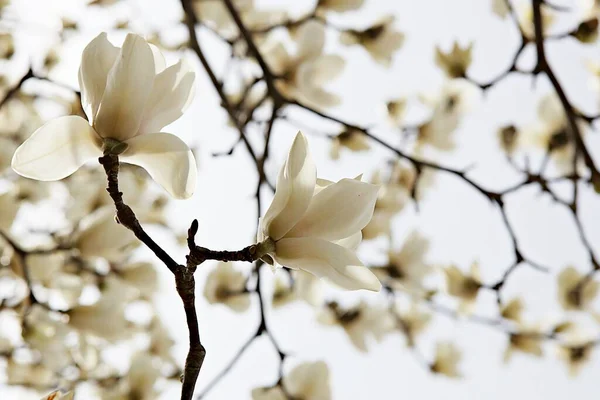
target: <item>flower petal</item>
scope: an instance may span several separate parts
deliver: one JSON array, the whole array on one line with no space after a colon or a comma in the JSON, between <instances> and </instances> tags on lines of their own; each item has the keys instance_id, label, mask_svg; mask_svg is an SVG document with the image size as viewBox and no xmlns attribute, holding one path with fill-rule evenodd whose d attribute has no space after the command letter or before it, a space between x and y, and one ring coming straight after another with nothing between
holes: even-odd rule
<instances>
[{"instance_id":1,"label":"flower petal","mask_svg":"<svg viewBox=\"0 0 600 400\"><path fill-rule=\"evenodd\" d=\"M127 141L128 148L121 156L122 161L140 166L145 169L155 181L176 198L189 198L195 190L197 173L196 163L193 155L188 146L176 136L168 133L152 133L137 136Z\"/></svg>"},{"instance_id":2,"label":"flower petal","mask_svg":"<svg viewBox=\"0 0 600 400\"><path fill-rule=\"evenodd\" d=\"M368 268L364 267L356 255L349 249L322 239L312 238L297 238L289 239L282 239L276 243L275 257L278 263L293 269L301 269L321 278L325 277L341 287L350 290L365 289L373 291L379 291L381 287L379 280Z\"/></svg>"},{"instance_id":3,"label":"flower petal","mask_svg":"<svg viewBox=\"0 0 600 400\"><path fill-rule=\"evenodd\" d=\"M354 235L368 224L372 217L379 187L353 179L343 179L336 183L328 186L314 196L307 211L299 222L287 233L286 237L316 237L328 240L338 240Z\"/></svg>"},{"instance_id":4,"label":"flower petal","mask_svg":"<svg viewBox=\"0 0 600 400\"><path fill-rule=\"evenodd\" d=\"M35 131L15 152L12 159L12 168L19 174L28 178L44 181L60 180L70 175L86 162L103 154L97 144L97 136L93 129L86 120L78 116L63 116L50 121Z\"/></svg>"},{"instance_id":5,"label":"flower petal","mask_svg":"<svg viewBox=\"0 0 600 400\"><path fill-rule=\"evenodd\" d=\"M107 34L103 32L90 42L85 48L83 52L79 72L79 82L81 93L81 100L82 106L91 124L93 124L103 95L106 87L107 77L119 53L119 49L111 44L107 38Z\"/></svg>"},{"instance_id":6,"label":"flower petal","mask_svg":"<svg viewBox=\"0 0 600 400\"><path fill-rule=\"evenodd\" d=\"M356 251L362 240L362 231L358 231L358 232L346 238L335 241L335 243L346 248L351 250Z\"/></svg>"},{"instance_id":7,"label":"flower petal","mask_svg":"<svg viewBox=\"0 0 600 400\"><path fill-rule=\"evenodd\" d=\"M139 130L139 134L154 132L159 132L167 125L178 119L189 105L193 98L195 86L195 75L190 65L186 62L182 60L174 65L166 69L156 76L153 88L148 99L142 120Z\"/></svg>"},{"instance_id":8,"label":"flower petal","mask_svg":"<svg viewBox=\"0 0 600 400\"><path fill-rule=\"evenodd\" d=\"M123 141L135 136L138 131L144 112L145 106L153 86L155 71L154 57L151 48L143 38L134 34L128 34L117 58L107 77L106 88L104 92L94 125L100 136L112 138Z\"/></svg>"},{"instance_id":9,"label":"flower petal","mask_svg":"<svg viewBox=\"0 0 600 400\"><path fill-rule=\"evenodd\" d=\"M311 20L299 26L297 33L297 57L301 60L305 60L314 58L322 53L325 43L325 30L323 24L315 20Z\"/></svg>"},{"instance_id":10,"label":"flower petal","mask_svg":"<svg viewBox=\"0 0 600 400\"><path fill-rule=\"evenodd\" d=\"M156 45L149 43L148 44L149 46L152 51L153 55L155 69L155 73L158 74L164 71L166 67L166 61L164 57L164 56L160 50Z\"/></svg>"},{"instance_id":11,"label":"flower petal","mask_svg":"<svg viewBox=\"0 0 600 400\"><path fill-rule=\"evenodd\" d=\"M275 195L270 206L262 220L262 229L265 235L275 240L282 238L302 217L308 208L315 188L316 180L316 167L311 158L306 138L300 131L296 136L289 153L288 158L279 175Z\"/></svg>"}]
</instances>

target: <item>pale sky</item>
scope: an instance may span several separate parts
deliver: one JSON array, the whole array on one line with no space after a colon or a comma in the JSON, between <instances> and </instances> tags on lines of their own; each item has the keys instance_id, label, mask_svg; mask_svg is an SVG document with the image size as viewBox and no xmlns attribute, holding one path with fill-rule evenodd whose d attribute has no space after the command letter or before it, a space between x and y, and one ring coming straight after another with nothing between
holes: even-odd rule
<instances>
[{"instance_id":1,"label":"pale sky","mask_svg":"<svg viewBox=\"0 0 600 400\"><path fill-rule=\"evenodd\" d=\"M302 361L325 360L330 368L333 399L425 399L441 397L448 399L591 399L598 388L600 353L596 351L590 363L576 379L571 379L549 345L542 360L516 354L509 365L501 363L507 337L490 327L438 317L418 342L421 349L430 360L437 340L454 340L464 351L460 381L430 375L406 348L400 334L390 335L381 343L371 343L367 355L356 351L340 328L318 326L313 309L302 303L296 303L268 313L268 323L284 350L292 355L285 363L285 371ZM439 88L444 79L432 62L436 43L447 50L455 39L462 44L475 40L471 75L484 82L506 69L519 40L515 27L491 14L489 0L367 0L365 11L335 20L344 26L363 25L389 12L397 16L397 26L407 37L389 70L374 64L361 49L340 48L331 37L327 48L346 57L348 65L342 77L329 86L344 98L343 104L329 113L359 124L384 126L384 101L392 97L409 96ZM214 249L239 249L251 243L255 229L254 168L241 145L231 157L212 158L211 152L227 150L236 139L235 131L225 125L226 117L205 74L199 70L196 99L184 117L167 129L198 148L199 188L190 201L178 201L171 211L172 223L182 232L195 217L201 223L196 243ZM465 270L474 259L480 262L484 282L495 282L512 260L511 244L497 209L462 181L438 173L435 187L422 200L418 214L410 206L394 219L394 244L399 247L407 233L416 228L425 233L432 241L431 262L439 264L455 263ZM556 273L571 263L584 272L590 267L570 215L533 187L507 199L508 214L526 255L553 269L547 275L522 266L508 282L503 296L523 295L527 306L526 318L534 322L559 316L556 298ZM458 168L475 165L471 177L497 191L519 180L496 147L496 128L509 122L525 123L536 119L537 99L551 89L544 77L533 83L530 77L513 76L504 81L480 99L457 133L459 150L450 155L428 154L437 162ZM199 391L220 371L247 338L253 334L258 322L257 302L242 316L220 306L209 306L201 296L204 278L214 265L207 263L197 271L200 334L208 353L197 385ZM548 45L549 57L574 104L588 113L598 113L599 95L592 90L583 62L588 59L599 60L599 45L584 47L570 39ZM274 383L277 377L277 358L265 336L254 343L231 372L205 399L249 399L251 388ZM393 155L375 144L367 155L343 154L337 163L328 158L329 141L316 135L308 136L320 177L335 179L371 173ZM55 29L54 15L63 15L78 2L70 0L12 0L35 13L22 13L21 38L34 48L52 43L53 36L43 33ZM173 28L179 14L178 1L138 0L114 8L119 16L136 15L132 27L166 28L174 38L185 34L181 28ZM183 311L170 274L157 263L161 278L161 290L155 304L178 344L174 353L182 364L187 350L187 333ZM85 15L84 37L68 42L63 61L52 77L75 87L79 56L87 41L109 25L112 15L104 11L92 18ZM281 121L275 128L267 173L273 182L297 128ZM595 246L600 238L600 229L593 224L600 216L599 200L587 188L583 191L582 210L586 232ZM385 240L366 243L360 253L365 262L382 259L388 249ZM218 72L228 56L209 35L202 32L211 60ZM383 294L333 292L327 293L348 302L360 297L370 302L384 301ZM171 253L182 259L185 253L164 231L151 230ZM485 292L478 303L477 314L495 316L494 298ZM310 7L311 1L270 1L257 4L293 5L295 11ZM397 145L400 136L389 129L376 129L377 134ZM298 113L295 118L317 128L328 129L317 119ZM598 137L592 134L587 139L592 153L598 157ZM534 52L528 48L523 57L523 68L533 65ZM178 385L160 398L175 399ZM570 27L567 21L558 21L556 33ZM272 280L272 272L264 269L265 286ZM260 140L256 131L248 135L258 147ZM265 190L262 204L268 206L270 194ZM451 306L455 303L441 296L440 300ZM578 3L564 0L563 5Z\"/></svg>"}]
</instances>

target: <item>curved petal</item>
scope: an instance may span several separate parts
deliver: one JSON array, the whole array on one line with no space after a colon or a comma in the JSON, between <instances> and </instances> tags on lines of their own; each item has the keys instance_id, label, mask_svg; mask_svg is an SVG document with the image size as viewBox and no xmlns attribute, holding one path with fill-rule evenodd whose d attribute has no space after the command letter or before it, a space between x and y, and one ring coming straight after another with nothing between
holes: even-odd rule
<instances>
[{"instance_id":1,"label":"curved petal","mask_svg":"<svg viewBox=\"0 0 600 400\"><path fill-rule=\"evenodd\" d=\"M155 69L155 73L158 74L164 71L166 67L166 61L164 56L160 50L156 45L149 43L148 44L149 46L152 51L153 55Z\"/></svg>"},{"instance_id":2,"label":"curved petal","mask_svg":"<svg viewBox=\"0 0 600 400\"><path fill-rule=\"evenodd\" d=\"M195 75L191 67L188 63L182 60L174 65L166 69L156 76L152 90L148 99L138 134L155 132L159 132L167 125L178 119L189 105L193 98L195 86Z\"/></svg>"},{"instance_id":3,"label":"curved petal","mask_svg":"<svg viewBox=\"0 0 600 400\"><path fill-rule=\"evenodd\" d=\"M155 75L154 57L151 48L143 38L134 34L128 34L115 63L108 74L106 86L96 118L94 126L101 137L115 139L124 141L136 135L140 126L146 103L152 89Z\"/></svg>"},{"instance_id":4,"label":"curved petal","mask_svg":"<svg viewBox=\"0 0 600 400\"><path fill-rule=\"evenodd\" d=\"M325 55L321 55L313 61L305 64L310 68L310 77L312 80L312 84L316 86L324 85L337 77L343 70L346 63L343 57L336 55L329 54Z\"/></svg>"},{"instance_id":5,"label":"curved petal","mask_svg":"<svg viewBox=\"0 0 600 400\"><path fill-rule=\"evenodd\" d=\"M314 196L307 211L299 222L287 233L286 237L316 237L328 240L337 240L346 238L355 234L366 226L372 217L379 187L353 179L343 179L338 182L326 187Z\"/></svg>"},{"instance_id":6,"label":"curved petal","mask_svg":"<svg viewBox=\"0 0 600 400\"><path fill-rule=\"evenodd\" d=\"M351 250L356 251L362 240L362 231L358 231L358 232L346 238L335 241L335 243L346 248Z\"/></svg>"},{"instance_id":7,"label":"curved petal","mask_svg":"<svg viewBox=\"0 0 600 400\"><path fill-rule=\"evenodd\" d=\"M282 238L302 217L308 208L313 194L316 182L316 167L311 158L306 138L300 131L296 136L289 153L288 158L279 175L275 195L270 206L262 220L262 228L266 231L266 235L275 240Z\"/></svg>"},{"instance_id":8,"label":"curved petal","mask_svg":"<svg viewBox=\"0 0 600 400\"><path fill-rule=\"evenodd\" d=\"M99 140L95 132L86 120L78 116L63 116L50 121L38 129L15 151L12 161L12 168L19 174L28 178L44 181L60 180L70 175L86 162L103 154L97 144Z\"/></svg>"},{"instance_id":9,"label":"curved petal","mask_svg":"<svg viewBox=\"0 0 600 400\"><path fill-rule=\"evenodd\" d=\"M322 23L315 20L310 20L299 27L297 33L297 57L302 60L312 59L322 53L325 43L325 29Z\"/></svg>"},{"instance_id":10,"label":"curved petal","mask_svg":"<svg viewBox=\"0 0 600 400\"><path fill-rule=\"evenodd\" d=\"M106 87L107 77L119 53L119 49L111 44L107 39L107 35L104 31L91 41L85 48L83 52L79 72L79 81L82 106L91 124L93 124L103 95Z\"/></svg>"},{"instance_id":11,"label":"curved petal","mask_svg":"<svg viewBox=\"0 0 600 400\"><path fill-rule=\"evenodd\" d=\"M275 253L277 262L292 269L301 269L320 278L324 277L343 288L350 290L366 289L373 291L379 291L381 287L379 280L368 268L364 267L356 255L349 249L322 239L312 238L288 238L277 241Z\"/></svg>"},{"instance_id":12,"label":"curved petal","mask_svg":"<svg viewBox=\"0 0 600 400\"><path fill-rule=\"evenodd\" d=\"M189 198L195 190L197 174L196 162L190 148L180 139L174 135L166 133L153 133L137 136L127 141L128 148L121 156L122 161L140 166L146 170L154 180L158 183L174 197L182 199Z\"/></svg>"}]
</instances>

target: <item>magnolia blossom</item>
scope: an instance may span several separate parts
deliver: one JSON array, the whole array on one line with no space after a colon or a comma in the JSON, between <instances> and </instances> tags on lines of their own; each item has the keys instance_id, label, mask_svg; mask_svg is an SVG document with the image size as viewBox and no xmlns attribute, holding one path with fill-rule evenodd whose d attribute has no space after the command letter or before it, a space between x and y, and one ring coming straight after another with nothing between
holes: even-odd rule
<instances>
[{"instance_id":1,"label":"magnolia blossom","mask_svg":"<svg viewBox=\"0 0 600 400\"><path fill-rule=\"evenodd\" d=\"M325 90L323 86L334 79L341 73L345 63L344 59L337 55L323 54L325 43L325 30L322 23L312 20L298 27L294 35L297 45L297 52L293 55L289 54L284 44L280 42L268 42L263 50L265 59L274 74L280 77L276 82L278 88L286 97L293 98L312 106L322 108L331 107L340 103L340 98L336 95Z\"/></svg>"},{"instance_id":2,"label":"magnolia blossom","mask_svg":"<svg viewBox=\"0 0 600 400\"><path fill-rule=\"evenodd\" d=\"M393 28L395 17L391 15L381 19L368 28L363 30L347 30L342 33L340 37L342 44L347 45L361 45L369 54L374 60L384 66L388 67L391 65L394 53L401 48L404 42L404 35Z\"/></svg>"},{"instance_id":3,"label":"magnolia blossom","mask_svg":"<svg viewBox=\"0 0 600 400\"><path fill-rule=\"evenodd\" d=\"M508 338L508 344L504 354L504 362L509 362L514 352L519 352L536 357L541 357L543 354L543 350L542 346L544 339L543 333L541 327L538 325L520 327L518 331L509 333Z\"/></svg>"},{"instance_id":4,"label":"magnolia blossom","mask_svg":"<svg viewBox=\"0 0 600 400\"><path fill-rule=\"evenodd\" d=\"M318 0L317 7L317 11L325 11L344 12L356 10L360 8L364 4L364 0Z\"/></svg>"},{"instance_id":5,"label":"magnolia blossom","mask_svg":"<svg viewBox=\"0 0 600 400\"><path fill-rule=\"evenodd\" d=\"M534 12L530 1L523 1L517 4L517 15L520 27L524 35L530 40L535 40ZM541 6L542 25L544 29L544 36L547 32L548 28L552 25L555 20L553 10L547 7Z\"/></svg>"},{"instance_id":6,"label":"magnolia blossom","mask_svg":"<svg viewBox=\"0 0 600 400\"><path fill-rule=\"evenodd\" d=\"M471 43L463 49L456 40L450 52L444 52L438 47L436 47L435 62L438 67L450 78L461 78L465 77L467 69L468 69L472 61L472 57L471 53L473 44Z\"/></svg>"},{"instance_id":7,"label":"magnolia blossom","mask_svg":"<svg viewBox=\"0 0 600 400\"><path fill-rule=\"evenodd\" d=\"M422 309L415 303L412 303L408 309L403 309L396 305L394 309L399 322L399 327L405 335L408 347L414 347L417 336L425 331L432 319L432 315Z\"/></svg>"},{"instance_id":8,"label":"magnolia blossom","mask_svg":"<svg viewBox=\"0 0 600 400\"><path fill-rule=\"evenodd\" d=\"M398 98L390 100L386 103L386 109L388 118L392 124L392 125L397 126L401 126L403 123L406 109L407 105L407 102L405 98Z\"/></svg>"},{"instance_id":9,"label":"magnolia blossom","mask_svg":"<svg viewBox=\"0 0 600 400\"><path fill-rule=\"evenodd\" d=\"M463 356L460 351L452 342L439 342L436 346L435 358L430 368L432 372L444 375L451 378L456 378L460 377L460 373L458 370L458 364Z\"/></svg>"},{"instance_id":10,"label":"magnolia blossom","mask_svg":"<svg viewBox=\"0 0 600 400\"><path fill-rule=\"evenodd\" d=\"M335 160L339 159L340 155L341 148L344 147L354 152L359 152L369 150L370 148L367 137L359 131L349 129L333 137L330 152L330 157Z\"/></svg>"},{"instance_id":11,"label":"magnolia blossom","mask_svg":"<svg viewBox=\"0 0 600 400\"><path fill-rule=\"evenodd\" d=\"M521 136L518 129L513 125L504 126L498 130L498 140L501 148L506 154L511 155L519 147Z\"/></svg>"},{"instance_id":12,"label":"magnolia blossom","mask_svg":"<svg viewBox=\"0 0 600 400\"><path fill-rule=\"evenodd\" d=\"M570 377L576 376L584 365L590 361L592 353L595 347L595 343L594 339L586 338L580 332L570 336L565 343L559 346L558 351L559 358L563 360L567 365Z\"/></svg>"},{"instance_id":13,"label":"magnolia blossom","mask_svg":"<svg viewBox=\"0 0 600 400\"><path fill-rule=\"evenodd\" d=\"M11 33L0 33L0 59L7 59L11 58L15 50L13 37Z\"/></svg>"},{"instance_id":14,"label":"magnolia blossom","mask_svg":"<svg viewBox=\"0 0 600 400\"><path fill-rule=\"evenodd\" d=\"M419 291L422 289L422 282L427 275L432 272L432 268L424 261L429 247L429 241L421 234L415 231L410 234L400 250L392 250L389 254L389 262L386 267L374 269L375 274L382 280L385 280L387 284L396 289L409 289Z\"/></svg>"},{"instance_id":15,"label":"magnolia blossom","mask_svg":"<svg viewBox=\"0 0 600 400\"><path fill-rule=\"evenodd\" d=\"M417 139L417 151L422 145L427 145L441 151L452 151L456 145L453 134L459 126L462 118L471 107L474 97L476 89L473 85L468 82L461 79L455 79L446 83L438 94L433 96L422 96L422 101L427 105L432 107L432 112L431 119L427 122L419 127Z\"/></svg>"},{"instance_id":16,"label":"magnolia blossom","mask_svg":"<svg viewBox=\"0 0 600 400\"><path fill-rule=\"evenodd\" d=\"M259 251L267 262L274 263L294 269L302 269L318 277L325 277L338 286L350 290L364 289L378 291L381 286L374 274L359 261L354 251L361 240L361 231L371 219L379 187L353 179L343 179L335 183L317 179L315 165L311 157L306 139L302 133L298 133L291 148L287 159L280 171L277 183L276 192L271 205L260 222L258 231Z\"/></svg>"},{"instance_id":17,"label":"magnolia blossom","mask_svg":"<svg viewBox=\"0 0 600 400\"><path fill-rule=\"evenodd\" d=\"M455 266L451 266L445 269L444 270L446 276L447 290L450 295L456 297L461 300L459 311L463 313L468 313L472 310L482 285L481 282L479 267L478 263L472 263L470 274L463 273L460 269Z\"/></svg>"},{"instance_id":18,"label":"magnolia blossom","mask_svg":"<svg viewBox=\"0 0 600 400\"><path fill-rule=\"evenodd\" d=\"M330 400L331 396L329 384L329 371L325 362L321 361L304 363L297 366L288 374L284 376L281 383L285 390L279 386L258 388L252 390L252 400L284 400L289 398L307 400Z\"/></svg>"},{"instance_id":19,"label":"magnolia blossom","mask_svg":"<svg viewBox=\"0 0 600 400\"><path fill-rule=\"evenodd\" d=\"M21 363L16 361L12 358L10 358L7 363L5 371L6 371L6 383L9 385L20 385L38 387L51 387L55 386L58 379L55 373L48 369L43 365L37 364Z\"/></svg>"},{"instance_id":20,"label":"magnolia blossom","mask_svg":"<svg viewBox=\"0 0 600 400\"><path fill-rule=\"evenodd\" d=\"M79 76L82 104L89 121L77 116L64 116L50 121L34 132L16 151L13 157L12 166L17 173L29 178L45 181L60 180L70 175L87 162L108 153L119 154L122 161L141 166L175 198L186 198L191 196L195 188L197 171L193 154L185 143L174 135L160 132L164 127L179 118L192 100L194 83L194 73L188 65L181 61L167 68L164 58L158 49L136 34L128 34L121 48L115 47L108 41L106 33L102 33L89 43L83 52Z\"/></svg>"},{"instance_id":21,"label":"magnolia blossom","mask_svg":"<svg viewBox=\"0 0 600 400\"><path fill-rule=\"evenodd\" d=\"M492 0L492 10L494 14L503 19L507 17L508 16L510 12L508 0Z\"/></svg>"},{"instance_id":22,"label":"magnolia blossom","mask_svg":"<svg viewBox=\"0 0 600 400\"><path fill-rule=\"evenodd\" d=\"M371 305L363 301L355 306L348 308L341 307L337 302L330 302L322 309L318 315L318 321L324 325L335 326L341 326L354 346L359 350L363 352L367 352L367 337L372 336L378 342L382 340L384 336L393 330L396 326L394 319L387 308L382 307L378 305Z\"/></svg>"},{"instance_id":23,"label":"magnolia blossom","mask_svg":"<svg viewBox=\"0 0 600 400\"><path fill-rule=\"evenodd\" d=\"M521 298L515 298L510 301L502 306L500 312L502 318L516 322L521 322L521 315L523 311L524 307L523 302Z\"/></svg>"},{"instance_id":24,"label":"magnolia blossom","mask_svg":"<svg viewBox=\"0 0 600 400\"><path fill-rule=\"evenodd\" d=\"M247 278L243 273L235 269L232 263L224 262L219 262L214 270L210 272L207 278L204 289L204 296L210 304L215 304L220 303L225 305L234 311L239 312L246 311L250 305L250 295L246 288Z\"/></svg>"},{"instance_id":25,"label":"magnolia blossom","mask_svg":"<svg viewBox=\"0 0 600 400\"><path fill-rule=\"evenodd\" d=\"M558 276L558 300L564 310L583 310L589 307L596 297L600 288L600 283L593 280L586 280L584 274L579 273L574 267L567 267Z\"/></svg>"},{"instance_id":26,"label":"magnolia blossom","mask_svg":"<svg viewBox=\"0 0 600 400\"><path fill-rule=\"evenodd\" d=\"M272 302L274 308L278 308L296 300L302 300L313 306L317 306L321 304L322 300L322 290L321 281L311 274L300 270L295 270L290 273L289 279L285 279L281 274L276 274L275 278Z\"/></svg>"}]
</instances>

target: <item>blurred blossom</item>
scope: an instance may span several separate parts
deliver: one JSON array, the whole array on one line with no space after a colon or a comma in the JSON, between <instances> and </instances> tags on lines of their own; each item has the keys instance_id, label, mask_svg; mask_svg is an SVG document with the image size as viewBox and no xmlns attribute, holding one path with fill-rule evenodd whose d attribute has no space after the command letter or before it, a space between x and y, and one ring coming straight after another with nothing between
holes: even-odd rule
<instances>
[{"instance_id":1,"label":"blurred blossom","mask_svg":"<svg viewBox=\"0 0 600 400\"><path fill-rule=\"evenodd\" d=\"M585 365L590 362L593 351L595 347L595 343L593 339L586 338L582 333L575 333L568 338L565 343L558 346L558 353L559 357L567 366L569 374L572 377L576 376Z\"/></svg>"},{"instance_id":2,"label":"blurred blossom","mask_svg":"<svg viewBox=\"0 0 600 400\"><path fill-rule=\"evenodd\" d=\"M361 45L369 54L373 60L386 67L391 66L394 54L401 48L404 42L404 34L397 31L394 27L395 17L390 15L383 18L366 29L362 30L349 30L343 31L340 37L341 43L348 46L353 45Z\"/></svg>"},{"instance_id":3,"label":"blurred blossom","mask_svg":"<svg viewBox=\"0 0 600 400\"><path fill-rule=\"evenodd\" d=\"M457 41L455 41L452 48L449 52L444 52L438 47L436 47L435 62L438 67L445 73L448 78L464 78L469 67L472 61L472 51L473 45L472 41L467 47L462 48Z\"/></svg>"},{"instance_id":4,"label":"blurred blossom","mask_svg":"<svg viewBox=\"0 0 600 400\"><path fill-rule=\"evenodd\" d=\"M509 2L511 0L491 0L492 4L492 10L494 14L501 18L506 18L509 14L510 13Z\"/></svg>"},{"instance_id":5,"label":"blurred blossom","mask_svg":"<svg viewBox=\"0 0 600 400\"><path fill-rule=\"evenodd\" d=\"M430 368L432 372L444 375L451 378L457 378L461 375L458 369L458 365L462 357L462 355L458 347L454 344L450 342L439 342L436 346L435 358Z\"/></svg>"},{"instance_id":6,"label":"blurred blossom","mask_svg":"<svg viewBox=\"0 0 600 400\"><path fill-rule=\"evenodd\" d=\"M500 311L502 318L514 321L515 322L521 322L521 315L524 309L524 305L522 299L517 297L513 299L506 303L502 306Z\"/></svg>"},{"instance_id":7,"label":"blurred blossom","mask_svg":"<svg viewBox=\"0 0 600 400\"><path fill-rule=\"evenodd\" d=\"M369 140L362 132L350 129L348 129L333 138L330 150L330 157L335 160L339 159L341 148L345 148L353 152L362 152L370 149Z\"/></svg>"},{"instance_id":8,"label":"blurred blossom","mask_svg":"<svg viewBox=\"0 0 600 400\"><path fill-rule=\"evenodd\" d=\"M335 183L322 180L318 181L316 177L316 167L310 155L307 141L302 133L298 133L291 148L286 162L281 168L277 183L276 192L270 207L261 219L257 237L261 254L266 261L295 269L302 269L320 278L325 277L338 286L350 290L364 289L378 291L381 286L376 277L362 263L355 254L355 250L361 240L361 230L371 219L379 187L353 179L343 179Z\"/></svg>"},{"instance_id":9,"label":"blurred blossom","mask_svg":"<svg viewBox=\"0 0 600 400\"><path fill-rule=\"evenodd\" d=\"M15 51L13 37L11 33L0 33L0 59L10 59L13 55Z\"/></svg>"},{"instance_id":10,"label":"blurred blossom","mask_svg":"<svg viewBox=\"0 0 600 400\"><path fill-rule=\"evenodd\" d=\"M363 352L367 352L367 337L372 336L377 341L381 341L385 335L392 331L396 325L393 317L387 309L379 305L371 305L362 301L355 306L347 308L342 307L336 302L330 302L326 304L318 314L318 321L325 325L333 326L337 325L343 328L353 345L359 350Z\"/></svg>"},{"instance_id":11,"label":"blurred blossom","mask_svg":"<svg viewBox=\"0 0 600 400\"><path fill-rule=\"evenodd\" d=\"M363 6L365 0L318 0L317 5L317 11L332 11L340 13L344 12L357 10Z\"/></svg>"},{"instance_id":12,"label":"blurred blossom","mask_svg":"<svg viewBox=\"0 0 600 400\"><path fill-rule=\"evenodd\" d=\"M431 313L425 311L414 302L407 308L400 308L398 304L395 306L394 311L399 322L399 329L401 329L406 338L408 347L414 347L415 345L416 338L426 330L430 324L432 317Z\"/></svg>"},{"instance_id":13,"label":"blurred blossom","mask_svg":"<svg viewBox=\"0 0 600 400\"><path fill-rule=\"evenodd\" d=\"M463 273L460 269L455 266L451 266L444 269L448 294L459 299L460 301L459 312L464 313L470 313L474 307L479 291L482 286L478 263L474 262L471 266L470 274Z\"/></svg>"},{"instance_id":14,"label":"blurred blossom","mask_svg":"<svg viewBox=\"0 0 600 400\"><path fill-rule=\"evenodd\" d=\"M274 284L274 288L272 302L274 308L278 308L296 300L302 300L312 306L319 306L322 302L322 293L321 281L311 274L301 270L289 271L288 279L284 278L283 274L276 273Z\"/></svg>"},{"instance_id":15,"label":"blurred blossom","mask_svg":"<svg viewBox=\"0 0 600 400\"><path fill-rule=\"evenodd\" d=\"M566 267L558 276L558 301L564 310L583 310L589 308L596 297L600 288L600 283L590 278L586 278L584 274L579 273L574 267Z\"/></svg>"},{"instance_id":16,"label":"blurred blossom","mask_svg":"<svg viewBox=\"0 0 600 400\"><path fill-rule=\"evenodd\" d=\"M538 357L542 357L543 353L542 345L544 340L543 332L539 325L529 326L520 325L517 332L508 333L508 343L504 355L504 362L509 362L514 352L519 352Z\"/></svg>"},{"instance_id":17,"label":"blurred blossom","mask_svg":"<svg viewBox=\"0 0 600 400\"><path fill-rule=\"evenodd\" d=\"M263 46L263 52L265 60L275 75L280 78L276 82L278 88L284 96L304 102L308 105L320 108L334 107L340 103L340 97L322 88L326 84L338 77L344 68L345 62L343 58L337 55L323 54L325 43L325 30L322 23L312 20L303 24L295 30L294 38L297 45L295 55L289 54L284 44L280 42L266 42Z\"/></svg>"},{"instance_id":18,"label":"blurred blossom","mask_svg":"<svg viewBox=\"0 0 600 400\"><path fill-rule=\"evenodd\" d=\"M290 373L284 376L281 383L285 389L284 391L280 386L256 388L252 390L252 400L286 400L290 395L293 399L312 400L331 400L331 394L329 384L329 371L325 362L321 361L309 362L300 364L290 371Z\"/></svg>"},{"instance_id":19,"label":"blurred blossom","mask_svg":"<svg viewBox=\"0 0 600 400\"><path fill-rule=\"evenodd\" d=\"M247 277L242 273L234 268L233 263L223 262L219 262L213 270L208 274L204 288L204 296L210 304L215 304L220 303L225 305L235 312L244 312L250 307L250 294L246 289Z\"/></svg>"}]
</instances>

